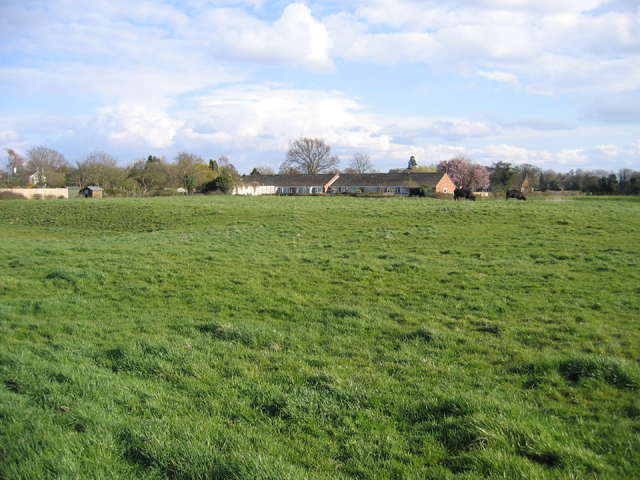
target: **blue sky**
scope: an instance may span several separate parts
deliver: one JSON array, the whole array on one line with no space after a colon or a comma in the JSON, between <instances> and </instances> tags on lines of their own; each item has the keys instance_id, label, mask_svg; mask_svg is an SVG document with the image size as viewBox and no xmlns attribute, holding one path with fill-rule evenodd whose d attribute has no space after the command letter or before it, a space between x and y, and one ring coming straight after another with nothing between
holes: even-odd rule
<instances>
[{"instance_id":1,"label":"blue sky","mask_svg":"<svg viewBox=\"0 0 640 480\"><path fill-rule=\"evenodd\" d=\"M288 142L301 136L324 138L346 167L353 153L368 154L379 171L405 166L412 155L424 166L462 154L486 166L495 162L528 163L562 172L577 169L616 171L622 168L640 169L640 6L637 0L552 0L364 1L352 0L316 2L205 0L166 1L82 0L4 0L0 2L0 147L25 153L31 146L44 145L59 151L72 163L98 150L116 156L122 165L151 154L172 159L180 150L199 154L206 160L226 155L242 174L261 164L277 169L285 158Z\"/></svg>"}]
</instances>

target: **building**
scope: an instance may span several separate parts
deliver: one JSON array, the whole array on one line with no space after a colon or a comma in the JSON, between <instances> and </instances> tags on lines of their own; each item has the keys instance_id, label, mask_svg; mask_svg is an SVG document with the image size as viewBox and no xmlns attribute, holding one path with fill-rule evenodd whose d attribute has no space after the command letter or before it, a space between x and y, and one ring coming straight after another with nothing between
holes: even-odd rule
<instances>
[{"instance_id":1,"label":"building","mask_svg":"<svg viewBox=\"0 0 640 480\"><path fill-rule=\"evenodd\" d=\"M297 174L275 175L249 175L243 176L242 181L234 187L233 194L244 195L286 194L305 193L309 194L320 193L340 193L355 192L405 195L409 193L409 189L413 187L425 187L429 192L452 193L456 186L446 173L383 173L361 174L340 174Z\"/></svg>"},{"instance_id":2,"label":"building","mask_svg":"<svg viewBox=\"0 0 640 480\"><path fill-rule=\"evenodd\" d=\"M67 198L76 198L80 195L81 187L77 186L66 186L65 188L67 191Z\"/></svg>"},{"instance_id":3,"label":"building","mask_svg":"<svg viewBox=\"0 0 640 480\"><path fill-rule=\"evenodd\" d=\"M82 190L82 194L87 198L103 198L103 194L104 192L102 188L95 186L90 186L86 187Z\"/></svg>"},{"instance_id":4,"label":"building","mask_svg":"<svg viewBox=\"0 0 640 480\"><path fill-rule=\"evenodd\" d=\"M284 175L253 175L243 176L242 182L234 187L233 194L246 195L285 194L305 193L309 194L322 193L326 193L331 184L338 176L338 174L286 174Z\"/></svg>"},{"instance_id":5,"label":"building","mask_svg":"<svg viewBox=\"0 0 640 480\"><path fill-rule=\"evenodd\" d=\"M455 185L446 173L373 173L369 174L340 174L338 178L329 186L329 193L358 192L368 193L395 194L401 195L408 194L410 188L422 187L430 193L453 193Z\"/></svg>"}]
</instances>

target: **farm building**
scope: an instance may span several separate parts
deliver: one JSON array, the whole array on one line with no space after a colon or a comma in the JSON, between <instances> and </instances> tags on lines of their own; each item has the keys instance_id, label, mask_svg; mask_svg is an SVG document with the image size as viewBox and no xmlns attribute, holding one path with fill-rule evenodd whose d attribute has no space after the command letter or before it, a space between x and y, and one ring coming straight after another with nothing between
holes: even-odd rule
<instances>
[{"instance_id":1,"label":"farm building","mask_svg":"<svg viewBox=\"0 0 640 480\"><path fill-rule=\"evenodd\" d=\"M243 176L242 182L235 186L233 194L248 195L281 194L306 193L332 193L355 192L397 194L407 194L410 187L427 186L431 192L452 193L455 188L454 184L446 173L374 173L372 174L298 174L276 175L251 175Z\"/></svg>"},{"instance_id":2,"label":"farm building","mask_svg":"<svg viewBox=\"0 0 640 480\"><path fill-rule=\"evenodd\" d=\"M87 186L89 187L85 187L82 191L82 194L87 198L103 198L103 190L101 187L93 186Z\"/></svg>"},{"instance_id":3,"label":"farm building","mask_svg":"<svg viewBox=\"0 0 640 480\"><path fill-rule=\"evenodd\" d=\"M336 174L288 174L284 175L252 175L244 176L241 184L236 185L232 194L247 195L282 194L305 193L325 193L331 184L340 175Z\"/></svg>"},{"instance_id":4,"label":"farm building","mask_svg":"<svg viewBox=\"0 0 640 480\"><path fill-rule=\"evenodd\" d=\"M427 187L431 192L448 193L453 193L455 185L446 173L374 173L370 174L341 174L338 179L329 186L329 193L353 192L407 194L410 187Z\"/></svg>"}]
</instances>

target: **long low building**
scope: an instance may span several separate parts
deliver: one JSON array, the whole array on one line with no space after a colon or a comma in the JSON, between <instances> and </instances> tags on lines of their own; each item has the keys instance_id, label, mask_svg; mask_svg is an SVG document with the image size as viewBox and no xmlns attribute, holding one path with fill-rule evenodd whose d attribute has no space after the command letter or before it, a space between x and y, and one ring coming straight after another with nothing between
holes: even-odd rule
<instances>
[{"instance_id":1,"label":"long low building","mask_svg":"<svg viewBox=\"0 0 640 480\"><path fill-rule=\"evenodd\" d=\"M232 194L247 195L289 194L302 193L325 193L330 187L331 183L335 181L339 175L337 174L288 174L284 175L246 175L242 177L242 182L236 185Z\"/></svg>"},{"instance_id":2,"label":"long low building","mask_svg":"<svg viewBox=\"0 0 640 480\"><path fill-rule=\"evenodd\" d=\"M392 194L402 195L409 193L409 189L413 187L425 187L429 192L452 193L456 186L446 173L382 173L360 174L341 174L297 174L275 175L247 175L242 177L242 182L235 186L232 194L245 195L291 194L302 193L312 194L317 193L341 193L354 192Z\"/></svg>"}]
</instances>

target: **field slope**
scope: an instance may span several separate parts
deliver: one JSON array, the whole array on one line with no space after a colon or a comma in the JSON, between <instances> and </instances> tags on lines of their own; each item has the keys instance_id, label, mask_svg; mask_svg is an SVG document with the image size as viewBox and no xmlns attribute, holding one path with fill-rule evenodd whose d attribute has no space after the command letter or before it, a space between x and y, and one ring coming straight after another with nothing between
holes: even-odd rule
<instances>
[{"instance_id":1,"label":"field slope","mask_svg":"<svg viewBox=\"0 0 640 480\"><path fill-rule=\"evenodd\" d=\"M214 197L0 202L0 478L162 478L255 479L640 478L640 202L631 198L457 202L418 198Z\"/></svg>"}]
</instances>

